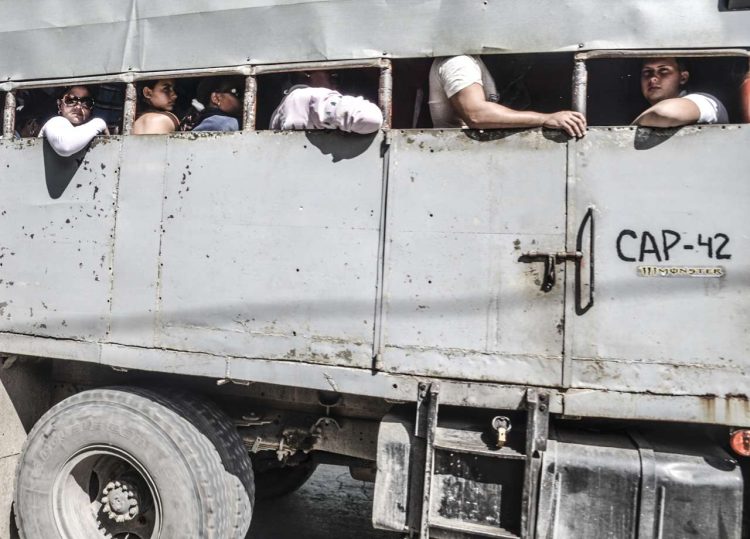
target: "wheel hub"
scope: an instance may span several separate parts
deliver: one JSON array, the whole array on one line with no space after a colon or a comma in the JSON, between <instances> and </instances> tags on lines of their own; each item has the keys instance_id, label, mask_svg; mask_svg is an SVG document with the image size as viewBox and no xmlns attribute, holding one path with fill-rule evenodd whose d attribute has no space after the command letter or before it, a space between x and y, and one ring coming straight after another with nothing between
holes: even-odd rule
<instances>
[{"instance_id":1,"label":"wheel hub","mask_svg":"<svg viewBox=\"0 0 750 539\"><path fill-rule=\"evenodd\" d=\"M103 490L103 495L101 499L102 507L102 511L109 516L110 519L119 522L123 522L131 520L137 516L139 512L139 503L137 493L135 486L125 481L114 481L108 483Z\"/></svg>"}]
</instances>

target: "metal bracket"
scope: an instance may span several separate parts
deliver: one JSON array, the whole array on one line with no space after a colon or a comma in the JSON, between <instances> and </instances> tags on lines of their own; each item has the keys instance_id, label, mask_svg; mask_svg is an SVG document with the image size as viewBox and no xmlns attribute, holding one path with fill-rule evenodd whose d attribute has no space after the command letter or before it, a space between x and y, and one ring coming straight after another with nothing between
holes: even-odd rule
<instances>
[{"instance_id":1,"label":"metal bracket","mask_svg":"<svg viewBox=\"0 0 750 539\"><path fill-rule=\"evenodd\" d=\"M521 536L526 539L534 539L535 531L536 513L541 464L541 452L546 450L549 431L549 394L530 387L526 393L527 424L526 431L526 465L522 501L521 526Z\"/></svg>"}]
</instances>

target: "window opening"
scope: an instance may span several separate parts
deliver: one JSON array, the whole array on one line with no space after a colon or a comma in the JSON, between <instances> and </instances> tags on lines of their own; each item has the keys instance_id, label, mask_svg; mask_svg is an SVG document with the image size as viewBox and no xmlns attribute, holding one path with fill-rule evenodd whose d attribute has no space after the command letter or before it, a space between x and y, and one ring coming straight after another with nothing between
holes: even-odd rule
<instances>
[{"instance_id":1,"label":"window opening","mask_svg":"<svg viewBox=\"0 0 750 539\"><path fill-rule=\"evenodd\" d=\"M101 118L107 125L110 134L119 134L122 128L124 84L118 83L109 83L97 85L75 84L60 86L40 88L23 88L15 90L15 120L14 137L27 138L37 137L45 123L52 118L58 115L58 99L61 99L66 90L75 86L83 86L89 89L89 94L93 101L93 106L90 110L90 118Z\"/></svg>"},{"instance_id":2,"label":"window opening","mask_svg":"<svg viewBox=\"0 0 750 539\"><path fill-rule=\"evenodd\" d=\"M539 54L520 54L482 55L481 58L494 80L497 88L497 102L516 111L533 110L545 113L571 109L571 84L573 69L572 55L568 53L541 53ZM429 74L434 58L393 60L393 127L401 129L434 127L429 110Z\"/></svg>"},{"instance_id":3,"label":"window opening","mask_svg":"<svg viewBox=\"0 0 750 539\"><path fill-rule=\"evenodd\" d=\"M244 95L246 83L245 77L237 75L223 75L219 76L175 78L166 75L162 78L137 81L132 91L135 95L136 104L132 133L137 134L162 134L184 131L238 131L242 126Z\"/></svg>"},{"instance_id":4,"label":"window opening","mask_svg":"<svg viewBox=\"0 0 750 539\"><path fill-rule=\"evenodd\" d=\"M545 113L550 113L571 108L571 85L573 65L571 53L541 53L539 54L523 54L489 55L482 57L495 80L500 104L518 110L534 110Z\"/></svg>"},{"instance_id":5,"label":"window opening","mask_svg":"<svg viewBox=\"0 0 750 539\"><path fill-rule=\"evenodd\" d=\"M392 114L392 124L394 128L399 129L419 128L423 129L432 127L428 104L429 90L428 80L432 59L419 58L419 59L393 60L393 91Z\"/></svg>"},{"instance_id":6,"label":"window opening","mask_svg":"<svg viewBox=\"0 0 750 539\"><path fill-rule=\"evenodd\" d=\"M578 102L585 106L589 125L596 126L613 126L630 125L636 117L650 106L641 91L640 76L644 57L658 57L658 51L595 51L581 54L585 61L585 76L587 83L578 86L585 92L585 100ZM730 124L743 121L740 88L748 73L748 58L737 51L700 51L700 55L689 56L678 51L664 51L664 57L678 57L688 70L689 77L684 89L690 93L706 93L716 97L726 108ZM588 54L602 57L585 59ZM582 63L579 59L578 65L583 70Z\"/></svg>"},{"instance_id":7,"label":"window opening","mask_svg":"<svg viewBox=\"0 0 750 539\"><path fill-rule=\"evenodd\" d=\"M266 130L270 129L272 115L290 89L296 85L302 85L326 87L337 91L344 95L359 96L377 105L380 100L379 82L382 71L378 68L364 68L322 69L318 67L307 70L298 70L286 72L257 74L256 130Z\"/></svg>"}]
</instances>

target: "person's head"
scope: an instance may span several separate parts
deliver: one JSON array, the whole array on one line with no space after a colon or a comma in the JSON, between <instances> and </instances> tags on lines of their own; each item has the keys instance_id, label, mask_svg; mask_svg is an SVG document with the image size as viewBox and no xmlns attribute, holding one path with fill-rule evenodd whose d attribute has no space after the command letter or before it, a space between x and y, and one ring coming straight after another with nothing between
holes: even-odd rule
<instances>
[{"instance_id":1,"label":"person's head","mask_svg":"<svg viewBox=\"0 0 750 539\"><path fill-rule=\"evenodd\" d=\"M641 69L641 88L644 98L652 105L666 99L678 97L689 78L687 66L684 60L672 57L650 58L644 59Z\"/></svg>"},{"instance_id":2,"label":"person's head","mask_svg":"<svg viewBox=\"0 0 750 539\"><path fill-rule=\"evenodd\" d=\"M175 90L175 79L159 79L152 81L144 82L140 87L140 96L145 105L156 110L172 111L177 98L177 94Z\"/></svg>"},{"instance_id":3,"label":"person's head","mask_svg":"<svg viewBox=\"0 0 750 539\"><path fill-rule=\"evenodd\" d=\"M91 117L94 101L87 86L78 85L65 88L57 100L58 114L67 119L72 125L77 126L87 122Z\"/></svg>"},{"instance_id":4,"label":"person's head","mask_svg":"<svg viewBox=\"0 0 750 539\"><path fill-rule=\"evenodd\" d=\"M328 70L318 70L314 71L309 71L301 72L298 77L299 84L304 84L316 88L326 88L334 90L338 90L338 74Z\"/></svg>"},{"instance_id":5,"label":"person's head","mask_svg":"<svg viewBox=\"0 0 750 539\"><path fill-rule=\"evenodd\" d=\"M236 116L241 113L243 104L243 90L241 81L235 78L229 77L222 77L207 80L202 89L199 85L199 99L202 104L218 109L229 115Z\"/></svg>"}]
</instances>

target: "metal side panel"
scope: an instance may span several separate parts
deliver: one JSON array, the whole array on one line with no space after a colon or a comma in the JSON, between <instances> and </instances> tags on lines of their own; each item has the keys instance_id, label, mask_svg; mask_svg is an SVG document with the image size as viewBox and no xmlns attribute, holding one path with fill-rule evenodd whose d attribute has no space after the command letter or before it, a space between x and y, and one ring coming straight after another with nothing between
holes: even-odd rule
<instances>
[{"instance_id":1,"label":"metal side panel","mask_svg":"<svg viewBox=\"0 0 750 539\"><path fill-rule=\"evenodd\" d=\"M156 331L159 266L158 262L164 193L165 162L168 138L160 135L124 137L121 163L120 186L118 193L118 215L115 236L114 278L110 342L146 347L154 347Z\"/></svg>"},{"instance_id":2,"label":"metal side panel","mask_svg":"<svg viewBox=\"0 0 750 539\"><path fill-rule=\"evenodd\" d=\"M117 165L121 144L117 137L98 139L90 150L65 158L58 156L43 139L0 140L0 298L0 332L31 334L65 339L100 340L106 336L109 324L111 279L117 181Z\"/></svg>"},{"instance_id":3,"label":"metal side panel","mask_svg":"<svg viewBox=\"0 0 750 539\"><path fill-rule=\"evenodd\" d=\"M190 135L168 139L164 185L158 292L158 346L232 356L257 357L370 368L372 362L382 187L381 135L361 136L330 132L247 133Z\"/></svg>"},{"instance_id":4,"label":"metal side panel","mask_svg":"<svg viewBox=\"0 0 750 539\"><path fill-rule=\"evenodd\" d=\"M576 314L572 271L569 275L566 327L566 377L572 388L594 388L614 391L668 395L747 396L750 360L750 229L750 184L747 173L750 130L740 126L708 126L658 132L635 128L593 129L573 148L569 192L569 249L574 246L577 228L591 207L595 233L593 255L595 281L593 305L583 313ZM580 410L576 412L596 415L596 410Z\"/></svg>"},{"instance_id":5,"label":"metal side panel","mask_svg":"<svg viewBox=\"0 0 750 539\"><path fill-rule=\"evenodd\" d=\"M564 245L566 146L541 131L479 133L451 130L422 132L412 131L394 132L390 161L385 276L385 304L382 364L386 371L474 380L551 385L560 384L562 368L563 264L556 267L559 285L546 293L540 290L543 263L523 263L518 260L525 251L562 251Z\"/></svg>"}]
</instances>

